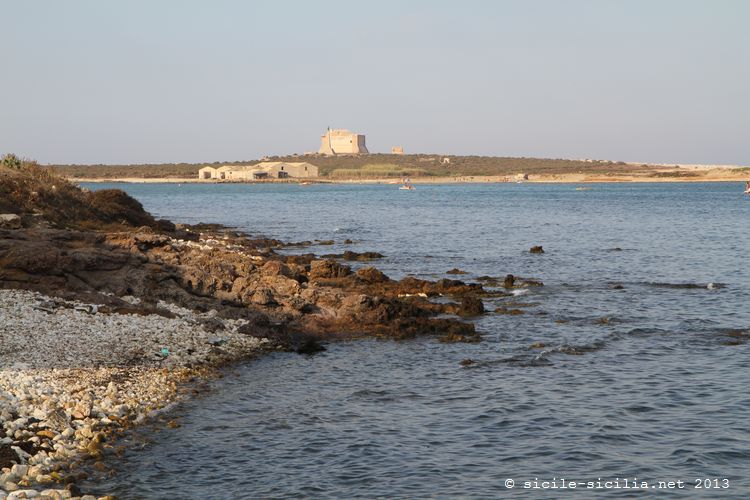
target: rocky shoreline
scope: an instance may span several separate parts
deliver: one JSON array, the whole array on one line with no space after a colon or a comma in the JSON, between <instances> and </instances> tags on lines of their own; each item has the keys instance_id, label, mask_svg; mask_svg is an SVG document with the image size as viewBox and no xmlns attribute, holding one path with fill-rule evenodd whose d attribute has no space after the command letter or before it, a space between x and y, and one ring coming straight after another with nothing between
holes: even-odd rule
<instances>
[{"instance_id":1,"label":"rocky shoreline","mask_svg":"<svg viewBox=\"0 0 750 500\"><path fill-rule=\"evenodd\" d=\"M509 288L538 285L509 277L490 289L456 280L429 281L412 278L393 281L368 263L383 256L374 252L333 254L319 257L311 253L291 256L279 250L309 245L248 236L231 229L213 225L183 226L153 219L137 202L120 191L85 193L59 179L51 191L13 173L5 185L0 171L0 190L19 197L4 207L18 206L0 225L0 500L23 498L87 498L74 484L83 477L82 463L101 468L102 450L117 445L116 435L144 421L191 392L191 383L212 376L220 366L279 349L308 354L324 349L324 341L369 336L403 339L427 334L442 342L477 342L482 339L468 318L485 313L482 298L509 295ZM20 202L30 198L37 200L31 207ZM23 186L37 190L24 194Z\"/></svg>"}]
</instances>

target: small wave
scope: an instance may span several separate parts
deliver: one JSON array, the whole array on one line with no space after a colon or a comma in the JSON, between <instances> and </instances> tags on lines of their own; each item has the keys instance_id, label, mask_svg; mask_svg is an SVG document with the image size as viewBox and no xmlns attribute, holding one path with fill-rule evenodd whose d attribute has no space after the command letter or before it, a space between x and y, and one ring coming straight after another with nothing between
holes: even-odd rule
<instances>
[{"instance_id":1,"label":"small wave","mask_svg":"<svg viewBox=\"0 0 750 500\"><path fill-rule=\"evenodd\" d=\"M514 296L518 296L525 295L529 293L529 290L527 289L516 289L509 292Z\"/></svg>"},{"instance_id":2,"label":"small wave","mask_svg":"<svg viewBox=\"0 0 750 500\"><path fill-rule=\"evenodd\" d=\"M607 344L603 341L596 341L589 344L577 345L572 345L566 344L548 349L542 352L542 354L550 354L559 353L569 355L582 355L590 352L594 352L603 349Z\"/></svg>"},{"instance_id":3,"label":"small wave","mask_svg":"<svg viewBox=\"0 0 750 500\"><path fill-rule=\"evenodd\" d=\"M668 330L659 328L635 328L631 330L625 335L631 336L635 336L644 337L656 335L662 335L672 333Z\"/></svg>"},{"instance_id":4,"label":"small wave","mask_svg":"<svg viewBox=\"0 0 750 500\"><path fill-rule=\"evenodd\" d=\"M367 398L380 397L388 395L388 391L384 390L362 389L363 390L358 390L352 393L350 397L355 398Z\"/></svg>"},{"instance_id":5,"label":"small wave","mask_svg":"<svg viewBox=\"0 0 750 500\"><path fill-rule=\"evenodd\" d=\"M544 352L534 355L521 354L499 359L482 361L476 361L470 364L465 364L463 368L474 369L502 364L517 367L531 367L550 366L554 364L546 357Z\"/></svg>"},{"instance_id":6,"label":"small wave","mask_svg":"<svg viewBox=\"0 0 750 500\"><path fill-rule=\"evenodd\" d=\"M634 413L644 413L654 411L655 409L654 407L643 405L635 405L624 408L629 412Z\"/></svg>"},{"instance_id":7,"label":"small wave","mask_svg":"<svg viewBox=\"0 0 750 500\"><path fill-rule=\"evenodd\" d=\"M723 283L717 283L711 282L703 284L704 283L676 283L654 282L644 282L644 285L658 288L681 289L709 289L709 290L726 288L727 285Z\"/></svg>"},{"instance_id":8,"label":"small wave","mask_svg":"<svg viewBox=\"0 0 750 500\"><path fill-rule=\"evenodd\" d=\"M349 397L349 399L353 399L364 400L373 402L384 403L398 401L404 399L415 399L413 394L395 394L386 390L378 390L364 389L353 392Z\"/></svg>"}]
</instances>

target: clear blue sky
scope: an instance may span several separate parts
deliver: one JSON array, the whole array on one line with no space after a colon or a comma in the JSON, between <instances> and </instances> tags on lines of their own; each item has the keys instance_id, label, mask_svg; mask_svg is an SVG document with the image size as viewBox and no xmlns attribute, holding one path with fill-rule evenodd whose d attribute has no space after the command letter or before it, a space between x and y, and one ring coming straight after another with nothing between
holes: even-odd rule
<instances>
[{"instance_id":1,"label":"clear blue sky","mask_svg":"<svg viewBox=\"0 0 750 500\"><path fill-rule=\"evenodd\" d=\"M0 153L12 152L47 163L125 163L242 160L268 155L316 150L327 126L365 133L371 152L387 152L395 144L409 152L606 159L632 161L750 164L750 1L739 0L393 1L35 1L0 0Z\"/></svg>"}]
</instances>

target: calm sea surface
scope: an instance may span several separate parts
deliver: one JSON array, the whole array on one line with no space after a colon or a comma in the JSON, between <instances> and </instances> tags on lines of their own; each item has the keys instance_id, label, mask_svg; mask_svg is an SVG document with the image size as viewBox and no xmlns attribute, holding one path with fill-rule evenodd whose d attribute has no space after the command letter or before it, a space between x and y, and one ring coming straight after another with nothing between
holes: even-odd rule
<instances>
[{"instance_id":1,"label":"calm sea surface","mask_svg":"<svg viewBox=\"0 0 750 500\"><path fill-rule=\"evenodd\" d=\"M112 477L89 482L89 487L125 498L377 497L389 498L456 497L475 498L506 496L557 498L571 491L523 488L527 480L591 482L622 481L684 481L684 489L657 492L671 496L696 493L719 498L750 498L750 209L750 200L739 183L707 184L602 184L580 192L570 185L509 184L417 186L417 191L398 191L395 186L332 185L87 185L91 188L124 188L156 215L183 222L214 222L289 241L334 239L338 245L312 248L315 253L336 253L345 249L379 251L387 256L378 266L392 277L441 278L456 267L469 273L460 279L511 274L543 280L545 286L516 297L485 301L486 309L522 306L525 315L488 314L475 321L484 343L442 345L430 338L401 342L367 340L328 345L328 351L312 357L278 353L238 366L203 396L176 409L182 428L165 429L132 438L147 445L126 453ZM593 496L642 497L642 490L599 490ZM728 489L695 490L697 480L711 479L711 486L730 484ZM527 253L532 245L544 245L545 255ZM465 357L478 361L470 367L459 365ZM355 245L339 245L348 237Z\"/></svg>"}]
</instances>

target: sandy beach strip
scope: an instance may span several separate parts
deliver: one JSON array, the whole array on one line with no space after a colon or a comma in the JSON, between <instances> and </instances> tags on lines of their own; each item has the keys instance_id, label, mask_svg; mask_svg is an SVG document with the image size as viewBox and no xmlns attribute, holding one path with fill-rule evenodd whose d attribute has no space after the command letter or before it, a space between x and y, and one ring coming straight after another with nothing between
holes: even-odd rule
<instances>
[{"instance_id":1,"label":"sandy beach strip","mask_svg":"<svg viewBox=\"0 0 750 500\"><path fill-rule=\"evenodd\" d=\"M672 170L637 174L575 173L553 174L528 174L528 180L514 176L489 176L411 177L408 181L412 184L465 184L488 183L553 183L557 184L634 183L717 182L742 182L750 180L750 172L743 168L703 169ZM271 179L259 181L235 180L209 180L194 178L153 178L119 177L117 178L69 178L70 181L77 183L113 183L158 184L162 183L181 184L296 184L304 183L319 184L401 184L403 180L399 178L347 179L316 178L310 179ZM654 176L655 172L660 176Z\"/></svg>"}]
</instances>

